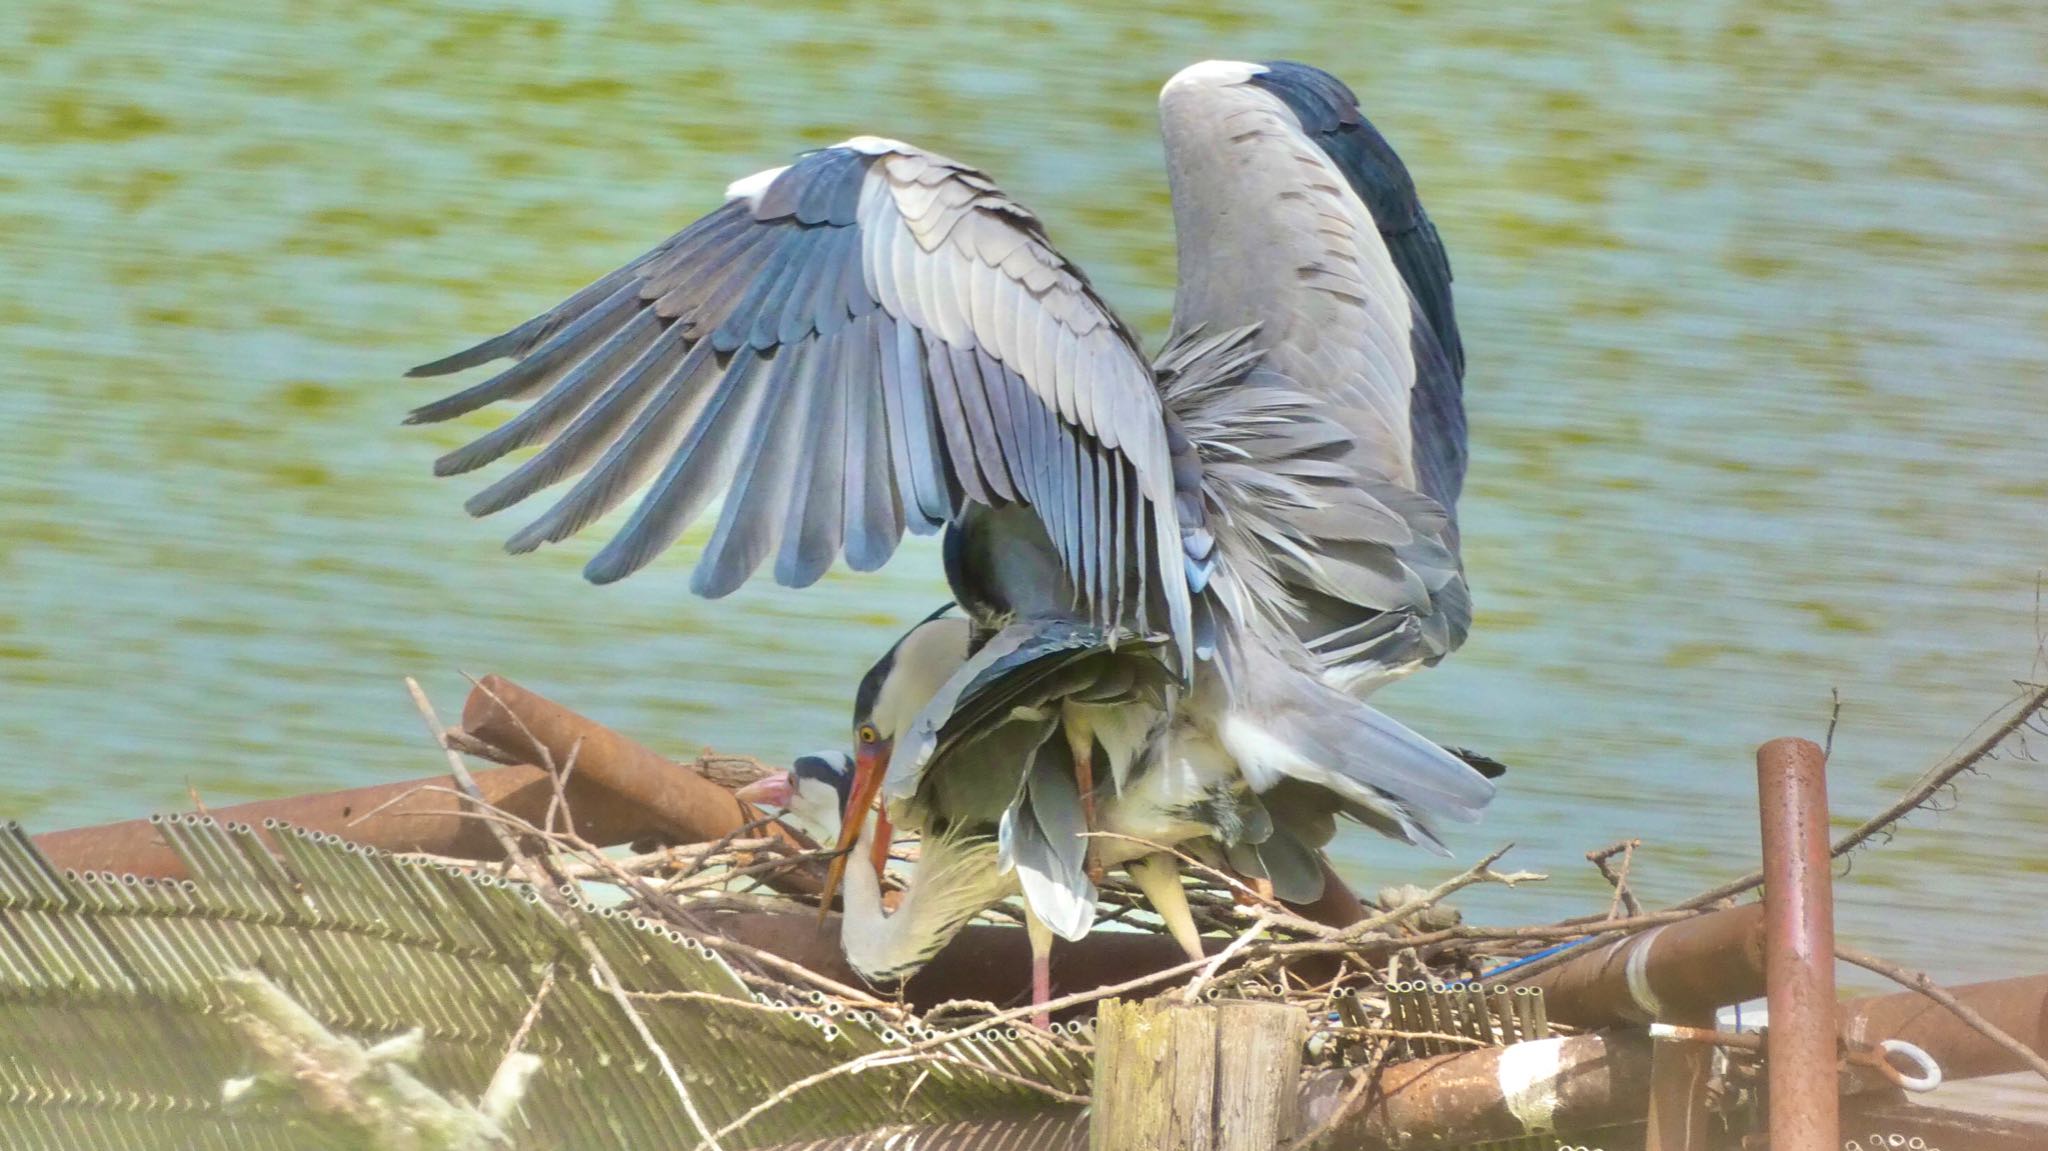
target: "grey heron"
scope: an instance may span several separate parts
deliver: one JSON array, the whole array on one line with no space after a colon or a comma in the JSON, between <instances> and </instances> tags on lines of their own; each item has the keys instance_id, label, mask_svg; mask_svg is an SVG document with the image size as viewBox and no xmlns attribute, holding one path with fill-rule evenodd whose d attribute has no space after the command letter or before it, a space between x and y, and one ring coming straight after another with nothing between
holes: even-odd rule
<instances>
[{"instance_id":1,"label":"grey heron","mask_svg":"<svg viewBox=\"0 0 2048 1151\"><path fill-rule=\"evenodd\" d=\"M790 771L742 789L742 799L787 809L813 827L830 828L842 842L854 841L850 858L872 862L846 870L842 943L851 964L866 978L883 983L906 977L936 954L969 919L1004 899L1021 895L1033 953L1033 1001L1047 1000L1053 926L1079 914L1093 918L1094 890L1084 885L1047 885L1045 864L1015 855L1016 794L1034 784L1030 771L1047 771L1072 803L1079 802L1070 760L1058 757L1064 742L1052 743L1053 760L1042 755L1050 733L1046 715L971 723L972 751L936 773L934 793L901 808L923 839L918 868L894 914L882 912L878 881L892 836L886 812L856 821L848 814L858 760L840 751L801 757ZM1212 829L1181 810L1168 775L1140 770L1129 786L1105 797L1096 828L1107 836L1096 857L1103 867L1124 865L1184 951L1201 956L1201 938L1176 871L1153 845L1207 835ZM923 711L970 656L971 623L946 607L912 627L864 676L855 700L856 739L871 743L874 730L893 731ZM1084 845L1077 835L1058 845L1071 869L1083 857Z\"/></svg>"},{"instance_id":2,"label":"grey heron","mask_svg":"<svg viewBox=\"0 0 2048 1151\"><path fill-rule=\"evenodd\" d=\"M886 812L860 824L847 823L858 761L843 750L801 756L789 771L764 778L739 792L743 799L793 815L826 839L856 840L850 858L873 863L847 869L842 944L852 966L870 981L887 982L906 977L934 956L968 920L996 902L1022 894L1032 953L1032 994L1038 1004L1049 999L1052 929L1045 918L1073 913L1065 896L1085 897L1091 911L1095 893L1082 883L1044 889L1046 866L1014 857L1016 796L1034 782L1030 772L1047 770L1040 753L1050 749L1049 783L1068 791L1070 744L1049 740L1048 717L1027 706L1022 714L974 719L972 753L938 779L951 785L904 807L926 836L919 866L893 914L882 910L879 882L892 837ZM1319 895L1322 871L1317 851L1334 833L1334 803L1297 783L1286 783L1255 802L1229 786L1210 793L1190 789L1164 738L1154 738L1119 787L1107 788L1093 829L1098 835L1097 864L1124 867L1171 935L1193 959L1203 956L1202 942L1173 855L1153 846L1166 843L1257 878L1280 877L1275 893L1301 903ZM948 605L913 626L864 676L855 699L854 726L862 743L914 722L970 658L971 625ZM1491 778L1501 766L1467 751L1452 751ZM992 678L1006 705L1016 697L1016 677L1000 674ZM1036 686L1026 695L1072 697L1078 685L1067 679L1051 692ZM1062 845L1071 875L1084 848L1071 839Z\"/></svg>"},{"instance_id":3,"label":"grey heron","mask_svg":"<svg viewBox=\"0 0 2048 1151\"><path fill-rule=\"evenodd\" d=\"M1443 248L1401 162L1336 78L1302 64L1210 61L1180 71L1159 99L1179 256L1173 334L1154 360L1031 214L980 171L902 142L863 135L733 183L723 206L541 316L411 374L436 376L512 356L509 369L412 413L412 421L448 420L502 399L533 399L525 411L436 463L440 475L471 471L529 446L539 450L468 501L472 514L491 514L574 477L568 493L507 543L514 552L565 539L646 488L630 518L585 568L593 582L623 579L675 542L721 492L725 501L691 580L701 595L726 595L772 555L779 583L808 586L841 556L858 571L883 564L905 532L945 531L945 573L966 618L963 658L915 710L861 728L838 871L878 793L922 811L930 835L951 811L1001 804L999 850L1036 912L1064 936L1087 930L1093 906L1080 834L1096 820L1098 748L1113 797L1144 776L1171 783L1171 805L1230 842L1256 846L1277 883L1309 880L1285 865L1342 813L1407 842L1440 848L1435 821L1477 819L1493 787L1466 763L1358 700L1366 690L1443 658L1471 623L1453 510L1465 469L1462 363ZM1018 766L1015 790L987 795L991 747Z\"/></svg>"},{"instance_id":4,"label":"grey heron","mask_svg":"<svg viewBox=\"0 0 2048 1151\"><path fill-rule=\"evenodd\" d=\"M943 824L925 827L916 869L893 910L883 908L880 877L889 846L887 820L877 817L852 825L854 859L873 862L873 867L856 865L845 871L841 943L851 966L865 978L882 984L909 977L938 953L969 920L996 904L1024 893L1022 868L1003 866L1001 844L992 824L976 822L973 816L952 812ZM1103 805L1103 829L1113 836L1102 858L1106 866L1124 865L1174 939L1194 958L1204 954L1199 931L1176 870L1158 866L1162 856L1140 843L1149 836L1169 837L1156 827L1133 823L1133 818L1157 817L1160 808L1139 795L1110 796ZM781 809L830 839L846 828L856 759L845 751L825 751L799 757L788 771L767 776L738 790L738 797L764 808ZM1024 915L1032 952L1031 988L1034 1005L1051 999L1050 962L1052 934L1026 897Z\"/></svg>"}]
</instances>

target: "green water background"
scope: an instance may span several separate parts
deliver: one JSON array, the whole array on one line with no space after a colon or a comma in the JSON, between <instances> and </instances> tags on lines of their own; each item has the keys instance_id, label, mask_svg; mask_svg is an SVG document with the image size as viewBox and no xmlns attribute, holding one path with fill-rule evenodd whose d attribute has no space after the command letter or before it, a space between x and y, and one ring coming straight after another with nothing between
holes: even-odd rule
<instances>
[{"instance_id":1,"label":"green water background","mask_svg":"<svg viewBox=\"0 0 2048 1151\"><path fill-rule=\"evenodd\" d=\"M1046 219L1056 240L1151 339L1166 328L1173 239L1152 110L1158 85L1202 57L1300 57L1342 73L1411 164L1455 260L1475 457L1462 511L1479 620L1465 650L1380 700L1416 727L1514 765L1488 824L1455 837L1466 859L1508 839L1549 885L1472 895L1476 915L1528 921L1605 906L1605 888L1580 853L1628 835L1644 839L1634 878L1653 904L1749 868L1757 850L1751 749L1768 736L1823 733L1834 688L1844 702L1831 783L1842 822L1862 816L1954 744L2038 665L2037 578L2048 557L2048 14L2027 3L1276 4L1235 12L1220 4L344 4L310 0L28 1L0 13L0 808L42 830L186 806L188 785L212 804L416 776L438 770L398 681L412 673L452 712L466 672L503 672L680 755L705 744L778 758L843 740L857 673L942 593L933 546L913 541L882 575L836 574L804 593L758 584L714 605L686 593L687 550L625 585L598 590L576 578L592 540L517 559L497 549L515 523L464 518L465 483L430 480L428 461L484 424L401 430L403 410L444 390L398 372L524 318L713 205L727 181L860 131L899 136L982 165ZM2048 967L2048 767L2008 761L1856 863L1841 890L1846 938L1953 978ZM1361 885L1440 877L1442 864L1354 833L1337 850Z\"/></svg>"}]
</instances>

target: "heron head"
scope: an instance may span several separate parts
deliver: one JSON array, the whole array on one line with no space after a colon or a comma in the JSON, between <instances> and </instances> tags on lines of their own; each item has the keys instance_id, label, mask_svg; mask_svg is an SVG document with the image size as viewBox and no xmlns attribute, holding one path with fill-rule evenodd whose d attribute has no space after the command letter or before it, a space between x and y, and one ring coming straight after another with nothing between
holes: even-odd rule
<instances>
[{"instance_id":1,"label":"heron head","mask_svg":"<svg viewBox=\"0 0 2048 1151\"><path fill-rule=\"evenodd\" d=\"M836 847L838 854L830 868L823 899L828 904L843 874L848 854L857 840L885 780L896 739L915 722L917 715L966 659L971 625L948 604L915 625L864 675L856 693L853 720L854 744L852 778ZM886 810L879 813L874 862L878 872L886 861L890 830Z\"/></svg>"},{"instance_id":2,"label":"heron head","mask_svg":"<svg viewBox=\"0 0 2048 1151\"><path fill-rule=\"evenodd\" d=\"M835 749L802 756L796 759L790 769L765 776L736 790L736 797L762 808L782 810L810 829L835 835L843 822L854 773L854 758L842 750Z\"/></svg>"}]
</instances>

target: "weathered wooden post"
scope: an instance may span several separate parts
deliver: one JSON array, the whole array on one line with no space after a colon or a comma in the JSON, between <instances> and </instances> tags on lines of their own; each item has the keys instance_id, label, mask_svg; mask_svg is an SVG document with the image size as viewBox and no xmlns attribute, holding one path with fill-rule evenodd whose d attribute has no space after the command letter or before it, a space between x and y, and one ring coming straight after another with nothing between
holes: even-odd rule
<instances>
[{"instance_id":1,"label":"weathered wooden post","mask_svg":"<svg viewBox=\"0 0 2048 1151\"><path fill-rule=\"evenodd\" d=\"M1303 1009L1276 1003L1187 1004L1172 997L1136 1002L1109 999L1098 1006L1090 1151L1267 1151L1294 1135L1298 1124L1301 1062L1308 1021Z\"/></svg>"}]
</instances>

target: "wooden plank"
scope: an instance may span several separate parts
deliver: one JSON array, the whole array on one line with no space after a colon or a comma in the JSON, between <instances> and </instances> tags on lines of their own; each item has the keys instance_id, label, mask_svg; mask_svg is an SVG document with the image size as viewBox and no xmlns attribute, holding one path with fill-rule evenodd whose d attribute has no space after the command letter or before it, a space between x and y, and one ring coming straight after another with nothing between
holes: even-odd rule
<instances>
[{"instance_id":1,"label":"wooden plank","mask_svg":"<svg viewBox=\"0 0 2048 1151\"><path fill-rule=\"evenodd\" d=\"M1309 1020L1304 1010L1275 1003L1227 1003L1216 1009L1219 1020L1217 1115L1218 1119L1218 1151L1250 1151L1274 1147L1296 1135L1300 1110L1300 1073Z\"/></svg>"},{"instance_id":2,"label":"wooden plank","mask_svg":"<svg viewBox=\"0 0 2048 1151\"><path fill-rule=\"evenodd\" d=\"M1300 1066L1308 1019L1299 1008L1265 1003L1185 1004L1169 998L1137 1002L1107 1000L1098 1006L1093 1120L1090 1132L1090 1151L1266 1151L1293 1134L1297 1126Z\"/></svg>"}]
</instances>

